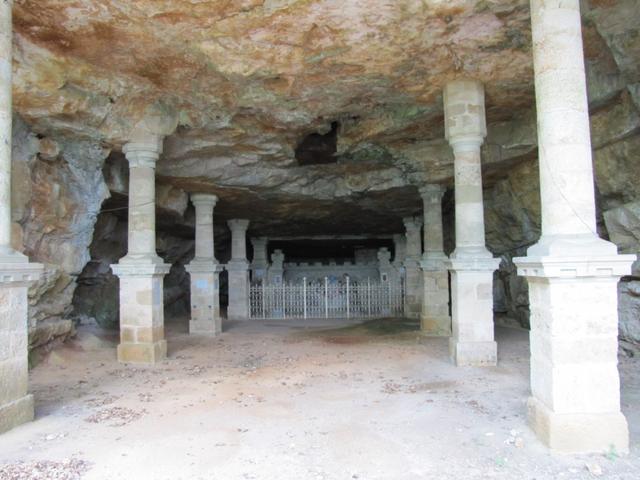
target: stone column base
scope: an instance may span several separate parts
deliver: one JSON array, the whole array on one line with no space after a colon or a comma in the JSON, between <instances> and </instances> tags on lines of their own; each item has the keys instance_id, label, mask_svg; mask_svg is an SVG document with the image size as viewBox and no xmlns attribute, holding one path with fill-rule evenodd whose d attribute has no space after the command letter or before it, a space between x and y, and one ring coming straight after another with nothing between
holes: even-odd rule
<instances>
[{"instance_id":1,"label":"stone column base","mask_svg":"<svg viewBox=\"0 0 640 480\"><path fill-rule=\"evenodd\" d=\"M451 337L449 344L450 357L456 366L495 366L497 363L497 344L495 341L475 342L461 342Z\"/></svg>"},{"instance_id":2,"label":"stone column base","mask_svg":"<svg viewBox=\"0 0 640 480\"><path fill-rule=\"evenodd\" d=\"M167 346L166 339L151 343L141 343L123 342L118 345L117 350L117 358L119 362L124 363L149 364L155 364L165 359L167 355Z\"/></svg>"},{"instance_id":3,"label":"stone column base","mask_svg":"<svg viewBox=\"0 0 640 480\"><path fill-rule=\"evenodd\" d=\"M583 413L560 414L552 411L534 397L530 397L527 404L529 424L542 442L553 450L564 453L607 452L614 448L617 453L628 454L629 435L627 422L622 413Z\"/></svg>"},{"instance_id":4,"label":"stone column base","mask_svg":"<svg viewBox=\"0 0 640 480\"><path fill-rule=\"evenodd\" d=\"M408 318L420 319L422 308L423 285L422 272L417 261L415 265L408 263L405 264L405 307L404 317Z\"/></svg>"},{"instance_id":5,"label":"stone column base","mask_svg":"<svg viewBox=\"0 0 640 480\"><path fill-rule=\"evenodd\" d=\"M231 260L226 267L228 271L229 301L227 313L227 317L232 320L248 320L250 316L249 307L249 276L248 263L244 261Z\"/></svg>"},{"instance_id":6,"label":"stone column base","mask_svg":"<svg viewBox=\"0 0 640 480\"><path fill-rule=\"evenodd\" d=\"M30 283L37 280L43 272L43 266L39 264L28 263L27 258L17 253L12 258L0 257L0 433L7 431L23 423L33 420L34 416L34 403L33 398L28 392L28 288Z\"/></svg>"},{"instance_id":7,"label":"stone column base","mask_svg":"<svg viewBox=\"0 0 640 480\"><path fill-rule=\"evenodd\" d=\"M628 434L626 421L620 410L620 388L617 360L618 345L617 286L619 277L630 273L634 255L551 256L514 258L519 274L527 277L531 312L531 389L532 397L529 401L529 420L532 428L543 442L556 451L571 453L592 453L608 451L613 445L619 453L628 451Z\"/></svg>"},{"instance_id":8,"label":"stone column base","mask_svg":"<svg viewBox=\"0 0 640 480\"><path fill-rule=\"evenodd\" d=\"M222 332L222 326L219 303L219 273L222 269L221 265L211 262L207 263L195 261L185 267L191 278L191 318L189 324L189 333L194 334L214 336Z\"/></svg>"},{"instance_id":9,"label":"stone column base","mask_svg":"<svg viewBox=\"0 0 640 480\"><path fill-rule=\"evenodd\" d=\"M24 423L31 422L34 418L34 400L32 395L29 394L21 398L5 405L0 405L0 433L2 433L12 429Z\"/></svg>"},{"instance_id":10,"label":"stone column base","mask_svg":"<svg viewBox=\"0 0 640 480\"><path fill-rule=\"evenodd\" d=\"M448 258L443 254L439 257L434 258L428 257L424 258L421 262L423 274L423 287L422 310L420 317L421 321L421 331L423 335L430 336L451 336L451 318L449 314L449 273L446 268L444 263Z\"/></svg>"},{"instance_id":11,"label":"stone column base","mask_svg":"<svg viewBox=\"0 0 640 480\"><path fill-rule=\"evenodd\" d=\"M121 263L112 266L113 273L120 278L120 336L121 342L117 350L118 361L125 363L154 364L166 358L167 346L164 336L163 276L170 271L170 266L165 264Z\"/></svg>"},{"instance_id":12,"label":"stone column base","mask_svg":"<svg viewBox=\"0 0 640 480\"><path fill-rule=\"evenodd\" d=\"M450 352L453 362L458 366L494 366L497 362L497 348L494 338L493 295L493 273L498 267L500 260L489 257L483 258L472 258L452 259L446 262L451 272L452 318L452 336L450 340Z\"/></svg>"}]
</instances>

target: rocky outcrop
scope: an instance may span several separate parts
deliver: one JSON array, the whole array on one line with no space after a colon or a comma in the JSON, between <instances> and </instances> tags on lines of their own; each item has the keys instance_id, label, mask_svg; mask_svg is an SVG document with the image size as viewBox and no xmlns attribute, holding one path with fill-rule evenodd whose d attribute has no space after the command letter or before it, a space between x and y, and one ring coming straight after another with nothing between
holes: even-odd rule
<instances>
[{"instance_id":1,"label":"rocky outcrop","mask_svg":"<svg viewBox=\"0 0 640 480\"><path fill-rule=\"evenodd\" d=\"M14 121L13 182L12 214L14 221L14 246L22 250L33 260L45 264L45 273L39 282L32 286L29 293L30 305L29 314L30 344L33 349L43 345L58 337L64 337L72 333L73 325L68 318L71 312L71 302L76 286L76 280L89 258L89 248L93 235L93 228L102 203L109 195L101 170L104 160L110 151L93 141L85 140L54 139L35 135L17 116Z\"/></svg>"}]
</instances>

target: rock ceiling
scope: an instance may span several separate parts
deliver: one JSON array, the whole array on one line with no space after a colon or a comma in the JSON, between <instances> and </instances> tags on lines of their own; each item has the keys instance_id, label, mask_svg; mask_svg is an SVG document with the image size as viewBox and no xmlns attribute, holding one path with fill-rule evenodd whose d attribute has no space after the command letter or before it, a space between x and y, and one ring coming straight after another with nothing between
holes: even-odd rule
<instances>
[{"instance_id":1,"label":"rock ceiling","mask_svg":"<svg viewBox=\"0 0 640 480\"><path fill-rule=\"evenodd\" d=\"M475 76L486 84L489 123L499 124L526 116L533 106L533 80L528 0L15 0L14 109L41 135L89 138L119 152L129 130L149 105L161 102L179 112L180 127L165 143L165 153L158 165L159 179L188 191L201 190L219 193L223 215L244 215L261 225L298 225L290 230L385 231L400 230L399 217L420 210L416 186L425 181L452 183L451 154L444 141L441 89L447 81L461 75ZM326 133L338 122L336 163L300 167L294 155L295 147L310 133ZM638 62L627 64L612 56L597 29L586 25L587 55L599 57L606 48L604 64L633 71ZM611 19L609 8L620 2L591 1L601 23ZM621 22L609 22L612 39Z\"/></svg>"}]
</instances>

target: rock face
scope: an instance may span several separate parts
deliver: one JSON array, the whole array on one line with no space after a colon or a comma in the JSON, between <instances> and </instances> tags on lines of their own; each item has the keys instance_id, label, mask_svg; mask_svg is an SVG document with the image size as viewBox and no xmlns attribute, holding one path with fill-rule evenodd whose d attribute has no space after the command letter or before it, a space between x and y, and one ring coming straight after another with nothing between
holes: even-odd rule
<instances>
[{"instance_id":1,"label":"rock face","mask_svg":"<svg viewBox=\"0 0 640 480\"><path fill-rule=\"evenodd\" d=\"M93 236L93 228L102 203L109 195L101 170L102 164L109 151L93 141L43 138L34 135L20 119L16 118L14 132L13 173L13 192L14 246L45 265L45 276L30 289L30 342L32 347L39 347L58 337L64 337L72 332L73 325L68 319L71 313L71 301L76 285L76 279L89 259L88 249Z\"/></svg>"},{"instance_id":2,"label":"rock face","mask_svg":"<svg viewBox=\"0 0 640 480\"><path fill-rule=\"evenodd\" d=\"M216 209L216 244L227 249L228 231L222 226L230 217L251 219L250 235L401 233L401 218L419 214L422 206L417 188L429 181L450 187L445 199L445 241L452 246L452 213L453 157L444 137L441 90L448 80L468 75L486 84L489 135L482 150L488 247L504 259L496 280L496 309L506 322L528 325L527 283L516 275L511 259L537 240L540 231L535 116L528 0L350 0L244 0L233 2L146 0L14 0L14 106L15 110L13 214L16 246L47 267L45 278L31 289L32 345L70 334L74 315L88 315L109 326L117 322L116 280L107 268L126 252L127 165L121 152L131 130L150 105L161 103L179 113L179 129L165 140L165 151L157 165L158 251L166 260L177 264L165 281L166 302L179 313L186 305L188 283L181 267L192 256L193 213L188 204L188 192L214 192L220 199ZM601 234L628 251L637 253L640 162L640 14L635 0L581 1ZM638 342L637 271L620 286L621 335Z\"/></svg>"}]
</instances>

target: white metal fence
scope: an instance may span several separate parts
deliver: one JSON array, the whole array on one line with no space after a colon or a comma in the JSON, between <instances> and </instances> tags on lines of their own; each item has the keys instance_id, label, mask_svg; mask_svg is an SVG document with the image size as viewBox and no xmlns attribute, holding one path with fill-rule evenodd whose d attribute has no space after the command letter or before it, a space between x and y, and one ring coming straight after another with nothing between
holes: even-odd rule
<instances>
[{"instance_id":1,"label":"white metal fence","mask_svg":"<svg viewBox=\"0 0 640 480\"><path fill-rule=\"evenodd\" d=\"M250 310L251 318L263 319L332 318L371 318L402 315L404 310L404 289L402 283L383 282L352 282L348 279L344 282L330 282L326 277L323 281L308 282L305 278L301 283L263 284L252 284L250 288Z\"/></svg>"}]
</instances>

